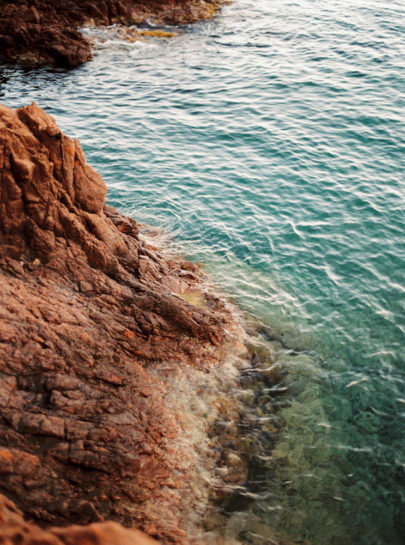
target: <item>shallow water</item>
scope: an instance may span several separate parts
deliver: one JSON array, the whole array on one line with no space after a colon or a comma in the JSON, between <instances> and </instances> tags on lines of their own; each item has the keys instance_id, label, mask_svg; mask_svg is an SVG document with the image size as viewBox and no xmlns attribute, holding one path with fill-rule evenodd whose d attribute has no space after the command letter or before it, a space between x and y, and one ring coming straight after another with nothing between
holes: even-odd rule
<instances>
[{"instance_id":1,"label":"shallow water","mask_svg":"<svg viewBox=\"0 0 405 545\"><path fill-rule=\"evenodd\" d=\"M170 228L189 257L204 263L228 292L263 324L263 334L288 372L284 382L290 390L281 399L272 391L261 392L264 415L254 414L273 433L265 404L277 408L278 440L273 451L263 434L259 460L253 454L249 495L255 499L229 521L227 532L247 543L264 545L286 532L290 539L313 545L395 545L405 542L405 364L404 357L405 309L405 158L404 101L405 11L402 2L296 0L237 0L213 21L182 30L177 38L133 44L120 41L107 34L93 62L72 72L27 71L4 68L0 75L0 100L13 108L35 100L56 118L63 131L81 140L89 162L101 172L109 187L109 202L139 220Z\"/></svg>"}]
</instances>

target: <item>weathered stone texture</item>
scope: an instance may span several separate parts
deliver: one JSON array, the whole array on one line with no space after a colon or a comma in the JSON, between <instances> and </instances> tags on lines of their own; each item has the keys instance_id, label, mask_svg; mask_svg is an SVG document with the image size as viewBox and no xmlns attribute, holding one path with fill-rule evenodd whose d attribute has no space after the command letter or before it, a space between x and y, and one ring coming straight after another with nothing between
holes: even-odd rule
<instances>
[{"instance_id":1,"label":"weathered stone texture","mask_svg":"<svg viewBox=\"0 0 405 545\"><path fill-rule=\"evenodd\" d=\"M222 303L214 297L209 298L205 309L190 305L175 293L198 285L200 273L195 265L187 262L167 259L155 248L141 240L138 223L104 204L106 188L100 176L87 164L79 143L62 134L51 117L33 104L16 111L0 106L0 491L16 503L25 515L45 526L112 520L142 529L166 543L186 543L181 520L182 505L187 502L187 473L178 461L171 458L166 445L182 432L163 401L164 389L157 377L148 373L148 363L157 361L184 362L203 368L220 359L225 336L224 326L231 320ZM148 499L162 503L158 520L144 508ZM176 491L166 484L175 473Z\"/></svg>"}]
</instances>

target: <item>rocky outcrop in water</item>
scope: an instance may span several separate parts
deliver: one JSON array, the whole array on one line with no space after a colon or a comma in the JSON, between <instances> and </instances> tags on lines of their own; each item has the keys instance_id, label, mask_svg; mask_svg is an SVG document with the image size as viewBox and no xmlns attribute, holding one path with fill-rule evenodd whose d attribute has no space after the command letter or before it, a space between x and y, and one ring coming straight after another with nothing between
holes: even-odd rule
<instances>
[{"instance_id":1,"label":"rocky outcrop in water","mask_svg":"<svg viewBox=\"0 0 405 545\"><path fill-rule=\"evenodd\" d=\"M106 187L99 174L87 164L80 144L61 133L54 120L35 104L15 111L0 105L0 492L16 503L25 516L44 526L112 520L141 529L165 543L188 543L183 530L184 517L190 509L189 471L173 453L173 446L183 432L165 403L165 391L157 376L149 371L149 365L158 361L191 365L203 370L221 359L231 318L223 303L213 296L204 295L204 309L187 303L180 295L199 286L200 270L189 262L168 258L141 237L138 223L105 205Z\"/></svg>"},{"instance_id":2,"label":"rocky outcrop in water","mask_svg":"<svg viewBox=\"0 0 405 545\"><path fill-rule=\"evenodd\" d=\"M154 25L161 24L183 25L211 17L224 0L40 0L2 0L0 12L0 61L17 62L32 66L48 64L65 67L74 67L84 63L92 58L91 45L77 28L87 23L105 25L120 23L125 25L142 24Z\"/></svg>"}]
</instances>

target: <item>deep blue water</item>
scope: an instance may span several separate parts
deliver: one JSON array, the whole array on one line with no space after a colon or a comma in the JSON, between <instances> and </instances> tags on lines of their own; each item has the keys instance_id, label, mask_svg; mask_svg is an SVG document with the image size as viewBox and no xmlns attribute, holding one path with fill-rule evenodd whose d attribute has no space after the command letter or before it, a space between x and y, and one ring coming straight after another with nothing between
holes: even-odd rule
<instances>
[{"instance_id":1,"label":"deep blue water","mask_svg":"<svg viewBox=\"0 0 405 545\"><path fill-rule=\"evenodd\" d=\"M100 171L109 187L109 202L140 220L171 229L187 256L203 262L218 281L239 303L284 340L278 357L288 371L289 400L280 411L284 429L269 459L272 469L263 474L264 488L242 516L244 542L265 545L283 531L296 542L314 545L397 545L405 543L405 128L405 6L401 1L237 0L211 22L185 29L174 39L131 44L107 36L93 62L71 72L27 71L5 68L0 73L0 101L14 107L36 101L55 117L65 132L81 140L89 162Z\"/></svg>"}]
</instances>

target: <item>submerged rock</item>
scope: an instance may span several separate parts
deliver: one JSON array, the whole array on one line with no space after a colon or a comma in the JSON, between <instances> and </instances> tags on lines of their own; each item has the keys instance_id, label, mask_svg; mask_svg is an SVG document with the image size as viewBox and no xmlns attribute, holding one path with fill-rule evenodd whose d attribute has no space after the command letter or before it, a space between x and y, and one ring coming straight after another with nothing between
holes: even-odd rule
<instances>
[{"instance_id":1,"label":"submerged rock","mask_svg":"<svg viewBox=\"0 0 405 545\"><path fill-rule=\"evenodd\" d=\"M54 120L34 103L16 111L0 105L0 492L16 503L23 514L42 526L111 520L141 529L165 543L189 543L183 529L193 499L188 465L172 455L171 445L181 437L182 429L166 405L164 386L157 374L147 370L152 363L155 369L160 361L206 370L224 357L224 348L233 319L219 298L209 296L205 305L194 306L173 291L176 285L180 291L197 290L201 271L191 263L168 258L141 238L137 222L118 213L114 208L105 205L106 187L99 174L87 164L81 146L60 132Z\"/></svg>"},{"instance_id":2,"label":"submerged rock","mask_svg":"<svg viewBox=\"0 0 405 545\"><path fill-rule=\"evenodd\" d=\"M0 14L0 61L17 62L32 66L48 64L71 68L87 62L92 56L90 43L77 28L87 23L102 25L117 23L126 25L139 24L187 24L213 16L223 0L56 0L50 2L41 0L2 0Z\"/></svg>"}]
</instances>

